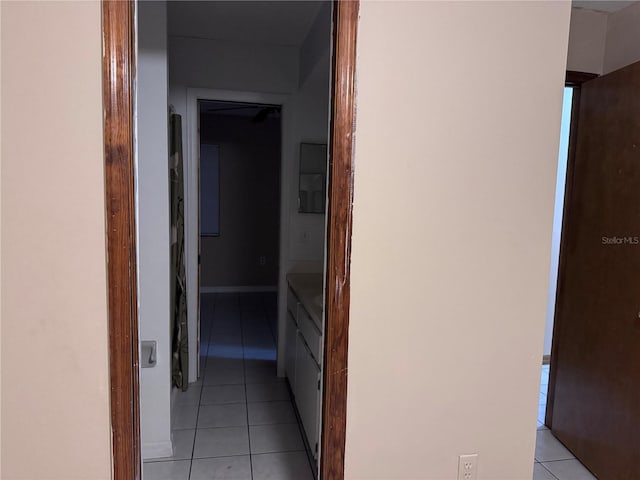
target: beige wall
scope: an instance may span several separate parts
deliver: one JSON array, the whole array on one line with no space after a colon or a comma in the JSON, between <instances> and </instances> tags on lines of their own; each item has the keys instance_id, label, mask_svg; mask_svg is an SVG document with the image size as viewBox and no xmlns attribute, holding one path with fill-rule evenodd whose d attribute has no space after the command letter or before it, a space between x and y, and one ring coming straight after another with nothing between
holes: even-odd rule
<instances>
[{"instance_id":1,"label":"beige wall","mask_svg":"<svg viewBox=\"0 0 640 480\"><path fill-rule=\"evenodd\" d=\"M144 341L157 341L156 366L140 370L140 409L141 451L143 459L171 456L172 451L171 430L172 345L171 336L171 292L169 171L168 166L169 151L167 105L168 86L166 46L167 40L167 22L166 1L146 1L138 3L136 19L137 23L136 108L136 144L135 161L137 269L139 340Z\"/></svg>"},{"instance_id":2,"label":"beige wall","mask_svg":"<svg viewBox=\"0 0 640 480\"><path fill-rule=\"evenodd\" d=\"M99 2L1 2L2 126L1 228L2 322L2 479L110 479L110 447L104 196L101 95L101 15Z\"/></svg>"},{"instance_id":3,"label":"beige wall","mask_svg":"<svg viewBox=\"0 0 640 480\"><path fill-rule=\"evenodd\" d=\"M633 63L640 61L640 1L623 9L609 15L607 24L606 41L603 69L604 73L608 73Z\"/></svg>"},{"instance_id":4,"label":"beige wall","mask_svg":"<svg viewBox=\"0 0 640 480\"><path fill-rule=\"evenodd\" d=\"M478 479L531 480L547 291L556 166L569 24L569 2L534 2L362 2L357 55L358 83L351 305L346 456L346 479L456 479L458 454L480 453Z\"/></svg>"},{"instance_id":5,"label":"beige wall","mask_svg":"<svg viewBox=\"0 0 640 480\"><path fill-rule=\"evenodd\" d=\"M611 13L593 11L580 8L572 8L567 63L567 70L603 74L608 73L640 60L640 1L625 8Z\"/></svg>"},{"instance_id":6,"label":"beige wall","mask_svg":"<svg viewBox=\"0 0 640 480\"><path fill-rule=\"evenodd\" d=\"M219 169L220 179L219 210L220 236L203 236L200 240L201 257L200 280L201 288L251 286L274 287L278 284L280 207L281 118L267 118L264 122L254 123L251 117L230 115L200 115L200 138L203 143L219 145ZM265 256L265 265L260 264L260 256ZM207 187L204 183L199 190L204 192Z\"/></svg>"},{"instance_id":7,"label":"beige wall","mask_svg":"<svg viewBox=\"0 0 640 480\"><path fill-rule=\"evenodd\" d=\"M571 8L571 17L567 65L567 70L601 74L603 70L603 64L605 52L605 43L607 31L607 13L588 10L577 8Z\"/></svg>"}]
</instances>

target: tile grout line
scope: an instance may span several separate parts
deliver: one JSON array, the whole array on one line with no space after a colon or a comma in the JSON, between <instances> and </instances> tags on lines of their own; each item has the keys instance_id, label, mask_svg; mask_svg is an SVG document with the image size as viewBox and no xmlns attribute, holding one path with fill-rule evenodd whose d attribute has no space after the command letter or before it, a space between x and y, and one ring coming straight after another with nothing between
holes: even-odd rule
<instances>
[{"instance_id":1,"label":"tile grout line","mask_svg":"<svg viewBox=\"0 0 640 480\"><path fill-rule=\"evenodd\" d=\"M230 458L247 457L247 454L236 454L234 455L208 456L193 458L193 460L215 459L224 458ZM268 455L283 453L287 453L306 452L302 449L297 450L280 450L271 452L257 453L253 456ZM146 461L145 463L150 463L154 464L161 463L169 463L189 461L189 459L165 459L163 460Z\"/></svg>"},{"instance_id":2,"label":"tile grout line","mask_svg":"<svg viewBox=\"0 0 640 480\"><path fill-rule=\"evenodd\" d=\"M264 316L266 320L267 325L271 334L272 339L277 349L277 341L275 333L273 330L269 317L266 305L265 304L264 295L262 295L261 298L261 304Z\"/></svg>"},{"instance_id":3,"label":"tile grout line","mask_svg":"<svg viewBox=\"0 0 640 480\"><path fill-rule=\"evenodd\" d=\"M548 469L546 467L543 463L540 463L540 464L544 470L546 470L554 479L558 480L558 477L557 477Z\"/></svg>"},{"instance_id":4,"label":"tile grout line","mask_svg":"<svg viewBox=\"0 0 640 480\"><path fill-rule=\"evenodd\" d=\"M204 391L204 372L203 375L203 380L200 386L200 398L198 404L198 412L196 416L196 424L194 434L194 438L192 447L191 458L189 466L189 474L187 478L190 480L192 472L194 456L195 456L195 448L198 431L198 423L201 404L202 406L202 398ZM207 354L205 358L208 358L209 347L213 330L213 325L215 318L218 294L215 294L213 301L213 310L211 316L211 328L210 328L207 340ZM200 298L199 301L202 306L202 295L199 294ZM202 356L202 349L200 352L200 357ZM202 321L202 310L201 312L201 323ZM201 358L197 359L201 363ZM205 362L205 366L204 371L206 368L206 359ZM200 325L200 329L202 329L202 325Z\"/></svg>"},{"instance_id":5,"label":"tile grout line","mask_svg":"<svg viewBox=\"0 0 640 480\"><path fill-rule=\"evenodd\" d=\"M228 425L230 426L207 427L201 427L197 430L212 430L223 429L238 428L243 427L248 425ZM280 422L280 423L255 424L249 426L258 427L270 426L279 425L298 425L298 422L283 422L285 423ZM191 430L189 429L182 429L183 432L185 430ZM567 460L573 460L571 459L564 459ZM558 461L563 461L561 460L555 460ZM165 461L170 461L169 459Z\"/></svg>"},{"instance_id":6,"label":"tile grout line","mask_svg":"<svg viewBox=\"0 0 640 480\"><path fill-rule=\"evenodd\" d=\"M247 420L247 431L249 450L249 457L250 471L251 479L253 480L253 463L251 447L251 441L249 421L248 414L248 396L246 378L246 364L245 353L244 330L244 320L242 312L241 302L241 298L239 295L238 301L240 324L241 336L242 350L242 354L243 374L245 397L245 405Z\"/></svg>"},{"instance_id":7,"label":"tile grout line","mask_svg":"<svg viewBox=\"0 0 640 480\"><path fill-rule=\"evenodd\" d=\"M555 460L551 460L541 461L543 462L538 461L538 463L544 464L562 462L564 462L576 460L578 459L574 457L573 458L559 459Z\"/></svg>"}]
</instances>

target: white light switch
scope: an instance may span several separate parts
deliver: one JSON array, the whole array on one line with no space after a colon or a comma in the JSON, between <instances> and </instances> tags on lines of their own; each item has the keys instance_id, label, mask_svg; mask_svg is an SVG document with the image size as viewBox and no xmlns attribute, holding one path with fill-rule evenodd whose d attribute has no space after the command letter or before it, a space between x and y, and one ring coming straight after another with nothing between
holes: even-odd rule
<instances>
[{"instance_id":1,"label":"white light switch","mask_svg":"<svg viewBox=\"0 0 640 480\"><path fill-rule=\"evenodd\" d=\"M157 362L157 357L156 359L157 351L157 341L141 341L141 368L151 368L155 366Z\"/></svg>"}]
</instances>

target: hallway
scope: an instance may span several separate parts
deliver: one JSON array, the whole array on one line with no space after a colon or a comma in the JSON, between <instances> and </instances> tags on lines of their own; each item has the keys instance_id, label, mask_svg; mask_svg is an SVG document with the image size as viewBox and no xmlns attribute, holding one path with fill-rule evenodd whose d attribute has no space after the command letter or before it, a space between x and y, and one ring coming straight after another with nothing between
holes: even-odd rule
<instances>
[{"instance_id":1,"label":"hallway","mask_svg":"<svg viewBox=\"0 0 640 480\"><path fill-rule=\"evenodd\" d=\"M173 427L174 457L144 462L144 480L200 480L227 479L250 480L313 480L312 473L287 385L283 378L276 378L276 346L275 335L277 318L276 294L201 294L201 376L198 382L190 385L189 390L178 394L174 410Z\"/></svg>"}]
</instances>

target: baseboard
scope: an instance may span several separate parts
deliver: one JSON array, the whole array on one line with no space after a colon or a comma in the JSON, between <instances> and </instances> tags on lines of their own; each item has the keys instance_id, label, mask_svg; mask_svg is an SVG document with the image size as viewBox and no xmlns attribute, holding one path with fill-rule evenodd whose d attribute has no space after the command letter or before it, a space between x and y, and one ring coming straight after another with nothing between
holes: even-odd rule
<instances>
[{"instance_id":1,"label":"baseboard","mask_svg":"<svg viewBox=\"0 0 640 480\"><path fill-rule=\"evenodd\" d=\"M545 365L549 365L550 363L550 361L551 355L543 355L543 359L542 364Z\"/></svg>"},{"instance_id":2,"label":"baseboard","mask_svg":"<svg viewBox=\"0 0 640 480\"><path fill-rule=\"evenodd\" d=\"M164 442L142 443L141 447L142 459L145 460L173 457L173 441L168 442Z\"/></svg>"},{"instance_id":3,"label":"baseboard","mask_svg":"<svg viewBox=\"0 0 640 480\"><path fill-rule=\"evenodd\" d=\"M256 293L275 292L279 291L277 286L226 286L208 287L204 286L200 288L200 293Z\"/></svg>"}]
</instances>

